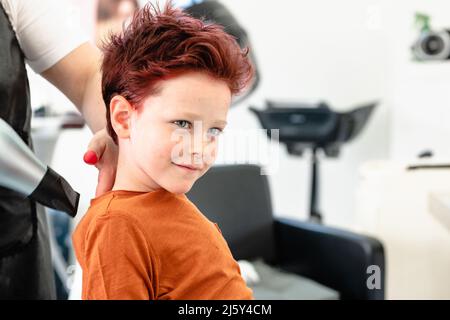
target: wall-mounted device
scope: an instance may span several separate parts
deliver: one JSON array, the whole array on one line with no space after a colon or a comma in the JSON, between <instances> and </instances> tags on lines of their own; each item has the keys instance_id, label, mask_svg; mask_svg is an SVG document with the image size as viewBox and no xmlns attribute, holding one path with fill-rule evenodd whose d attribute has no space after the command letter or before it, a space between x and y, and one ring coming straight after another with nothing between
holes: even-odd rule
<instances>
[{"instance_id":1,"label":"wall-mounted device","mask_svg":"<svg viewBox=\"0 0 450 320\"><path fill-rule=\"evenodd\" d=\"M430 26L430 18L428 15L420 13L416 13L416 23L419 27L420 31L418 38L412 46L412 51L414 58L420 61L439 60L446 60L450 59L450 30L445 29L441 30L432 30Z\"/></svg>"}]
</instances>

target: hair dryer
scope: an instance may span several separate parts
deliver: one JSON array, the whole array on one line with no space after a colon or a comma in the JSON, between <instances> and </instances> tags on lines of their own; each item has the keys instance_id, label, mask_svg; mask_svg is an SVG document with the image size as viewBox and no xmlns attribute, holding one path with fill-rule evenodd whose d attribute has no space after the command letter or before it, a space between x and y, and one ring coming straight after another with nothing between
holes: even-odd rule
<instances>
[{"instance_id":1,"label":"hair dryer","mask_svg":"<svg viewBox=\"0 0 450 320\"><path fill-rule=\"evenodd\" d=\"M0 119L0 185L7 188L17 191L45 206L68 213L72 217L76 216L80 194L72 189L68 182L52 169L41 162L13 129L2 119Z\"/></svg>"}]
</instances>

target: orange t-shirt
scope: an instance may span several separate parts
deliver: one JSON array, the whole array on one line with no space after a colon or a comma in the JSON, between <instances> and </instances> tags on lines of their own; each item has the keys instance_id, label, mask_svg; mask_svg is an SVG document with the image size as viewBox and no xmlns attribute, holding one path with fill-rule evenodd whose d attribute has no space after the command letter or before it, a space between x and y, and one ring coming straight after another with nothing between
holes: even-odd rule
<instances>
[{"instance_id":1,"label":"orange t-shirt","mask_svg":"<svg viewBox=\"0 0 450 320\"><path fill-rule=\"evenodd\" d=\"M83 271L82 299L186 299L253 299L253 292L246 284L241 275L239 265L234 259L217 225L208 220L184 194L176 195L162 189L150 192L139 192L120 190L110 192L91 200L91 206L78 225L72 237L75 253Z\"/></svg>"}]
</instances>

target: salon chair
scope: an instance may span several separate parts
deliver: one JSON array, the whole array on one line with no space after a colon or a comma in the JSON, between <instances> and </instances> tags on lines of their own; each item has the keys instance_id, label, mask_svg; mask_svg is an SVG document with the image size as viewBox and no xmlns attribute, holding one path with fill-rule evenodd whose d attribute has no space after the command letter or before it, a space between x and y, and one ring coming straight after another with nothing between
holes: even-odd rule
<instances>
[{"instance_id":1,"label":"salon chair","mask_svg":"<svg viewBox=\"0 0 450 320\"><path fill-rule=\"evenodd\" d=\"M278 217L273 215L269 185L266 176L260 174L261 167L254 165L215 165L201 178L196 183L186 196L212 221L218 224L236 260L263 262L279 274L275 275L265 272L266 279L261 275L261 283L252 287L256 299L359 299L363 300L384 299L385 266L383 245L376 239L347 231L329 227L321 224ZM380 273L379 288L369 289L368 282L370 266L378 266Z\"/></svg>"}]
</instances>

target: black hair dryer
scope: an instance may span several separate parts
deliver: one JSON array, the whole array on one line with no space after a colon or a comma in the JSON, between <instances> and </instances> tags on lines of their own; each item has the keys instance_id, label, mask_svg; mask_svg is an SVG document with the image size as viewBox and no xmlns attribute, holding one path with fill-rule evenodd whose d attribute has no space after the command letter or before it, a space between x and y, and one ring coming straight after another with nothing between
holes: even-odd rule
<instances>
[{"instance_id":1,"label":"black hair dryer","mask_svg":"<svg viewBox=\"0 0 450 320\"><path fill-rule=\"evenodd\" d=\"M80 194L74 191L67 181L52 169L41 162L13 129L2 119L0 119L0 185L7 188L17 191L45 206L68 213L72 217L76 216Z\"/></svg>"}]
</instances>

